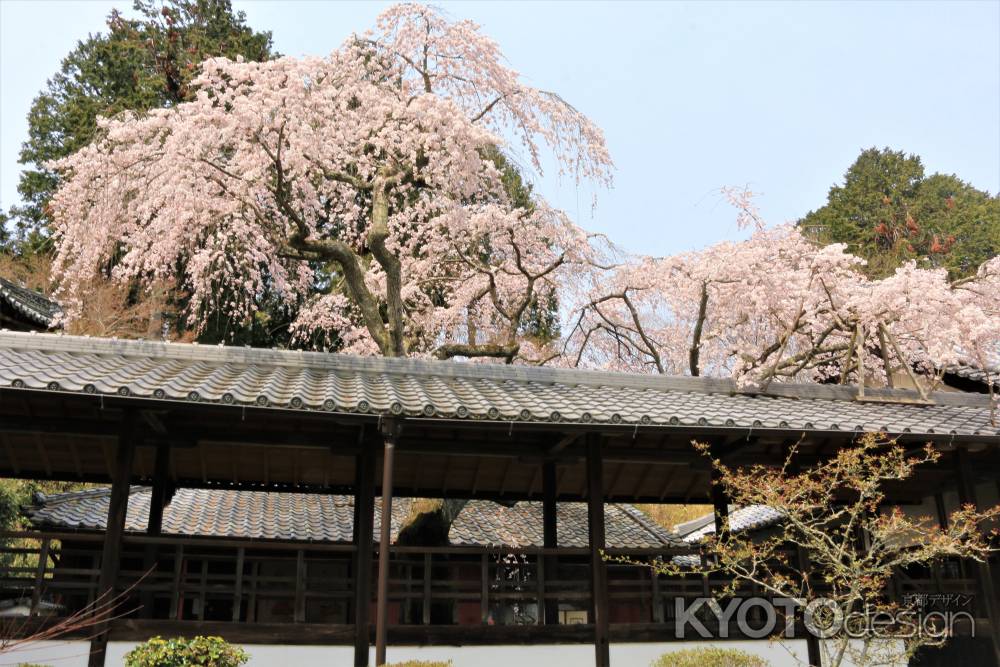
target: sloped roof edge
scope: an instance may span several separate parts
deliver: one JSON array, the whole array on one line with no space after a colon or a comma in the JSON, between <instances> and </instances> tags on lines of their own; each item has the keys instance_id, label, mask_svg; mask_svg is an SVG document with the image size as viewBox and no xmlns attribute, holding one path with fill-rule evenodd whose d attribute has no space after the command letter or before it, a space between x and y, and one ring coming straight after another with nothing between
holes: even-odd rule
<instances>
[{"instance_id":1,"label":"sloped roof edge","mask_svg":"<svg viewBox=\"0 0 1000 667\"><path fill-rule=\"evenodd\" d=\"M140 340L67 335L60 333L19 332L0 330L0 349L40 350L50 352L82 353L251 365L259 364L303 369L307 368L328 370L506 381L656 389L663 391L854 401L857 397L857 387L801 383L772 383L765 391L738 388L732 379L628 373L594 370L402 358L368 357L336 353ZM937 405L989 406L988 397L950 392L934 392L931 397ZM919 394L914 390L866 387L865 394L870 399L919 399Z\"/></svg>"},{"instance_id":2,"label":"sloped roof edge","mask_svg":"<svg viewBox=\"0 0 1000 667\"><path fill-rule=\"evenodd\" d=\"M317 542L350 542L353 534L353 496L246 491L219 489L179 489L164 511L164 534L255 539L274 539ZM489 501L471 500L452 525L451 542L457 546L541 546L542 520L540 502L517 502L511 510ZM27 516L37 528L99 531L105 528L110 488L99 487L78 491L36 496L34 503L26 508ZM612 548L678 548L685 544L631 505L615 503L605 505L608 546ZM585 546L587 538L587 511L584 503L559 503L557 507L560 546ZM150 498L150 487L132 486L125 528L132 532L145 530ZM396 498L392 510L392 528L393 540L408 515L412 499ZM378 541L380 514L376 498L376 519L373 534Z\"/></svg>"},{"instance_id":3,"label":"sloped roof edge","mask_svg":"<svg viewBox=\"0 0 1000 667\"><path fill-rule=\"evenodd\" d=\"M46 327L51 327L55 319L61 311L57 303L38 292L21 286L9 280L0 277L0 297L5 301L15 310L33 322Z\"/></svg>"}]
</instances>

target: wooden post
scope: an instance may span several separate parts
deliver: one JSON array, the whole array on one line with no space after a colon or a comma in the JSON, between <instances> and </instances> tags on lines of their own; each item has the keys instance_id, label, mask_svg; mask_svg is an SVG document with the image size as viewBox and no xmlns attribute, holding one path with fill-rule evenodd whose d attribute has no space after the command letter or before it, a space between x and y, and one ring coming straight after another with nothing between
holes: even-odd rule
<instances>
[{"instance_id":1,"label":"wooden post","mask_svg":"<svg viewBox=\"0 0 1000 667\"><path fill-rule=\"evenodd\" d=\"M489 566L488 557L485 553L481 555L480 571L481 585L481 625L487 625L489 620Z\"/></svg>"},{"instance_id":2,"label":"wooden post","mask_svg":"<svg viewBox=\"0 0 1000 667\"><path fill-rule=\"evenodd\" d=\"M729 512L729 499L724 489L721 484L721 472L713 465L711 472L711 498L713 506L715 532L716 536L721 536L728 522ZM718 445L713 445L711 451L713 461L719 459L722 453Z\"/></svg>"},{"instance_id":3,"label":"wooden post","mask_svg":"<svg viewBox=\"0 0 1000 667\"><path fill-rule=\"evenodd\" d=\"M208 559L202 559L199 580L198 599L197 597L198 604L197 621L204 621L205 611L207 603L207 587Z\"/></svg>"},{"instance_id":4,"label":"wooden post","mask_svg":"<svg viewBox=\"0 0 1000 667\"><path fill-rule=\"evenodd\" d=\"M990 640L996 666L1000 664L1000 621L997 614L991 564L987 561L976 563L977 574L976 579L978 595L982 598L982 608L986 615L990 630ZM970 504L975 506L978 511L983 509L979 504L975 488L975 482L967 450L960 448L955 451L955 464L959 501L960 505Z\"/></svg>"},{"instance_id":5,"label":"wooden post","mask_svg":"<svg viewBox=\"0 0 1000 667\"><path fill-rule=\"evenodd\" d=\"M168 492L170 453L169 444L161 444L156 449L153 484L151 492L149 513L147 525L147 534L154 535L161 534L164 508L168 500Z\"/></svg>"},{"instance_id":6,"label":"wooden post","mask_svg":"<svg viewBox=\"0 0 1000 667\"><path fill-rule=\"evenodd\" d=\"M183 614L182 595L184 553L183 544L178 544L175 549L174 558L174 575L169 616L171 620L179 620Z\"/></svg>"},{"instance_id":7,"label":"wooden post","mask_svg":"<svg viewBox=\"0 0 1000 667\"><path fill-rule=\"evenodd\" d=\"M716 479L717 475L713 472L712 497L714 516L715 535L721 536L726 528L729 514L729 501L722 487L716 484Z\"/></svg>"},{"instance_id":8,"label":"wooden post","mask_svg":"<svg viewBox=\"0 0 1000 667\"><path fill-rule=\"evenodd\" d=\"M306 607L305 593L307 573L307 566L305 560L304 550L300 549L296 551L296 569L295 594L293 616L293 622L298 623L305 623Z\"/></svg>"},{"instance_id":9,"label":"wooden post","mask_svg":"<svg viewBox=\"0 0 1000 667\"><path fill-rule=\"evenodd\" d=\"M371 581L373 548L374 514L374 453L370 442L362 441L362 451L356 458L355 490L354 543L356 549L354 555L355 652L354 661L355 667L369 667L370 628Z\"/></svg>"},{"instance_id":10,"label":"wooden post","mask_svg":"<svg viewBox=\"0 0 1000 667\"><path fill-rule=\"evenodd\" d=\"M41 542L32 595L31 605L29 615L33 616L38 614L45 574L49 557L50 544L51 540L45 537Z\"/></svg>"},{"instance_id":11,"label":"wooden post","mask_svg":"<svg viewBox=\"0 0 1000 667\"><path fill-rule=\"evenodd\" d=\"M543 497L543 547L547 549L553 549L558 547L557 528L557 482L556 465L554 461L544 461L542 475ZM558 601L545 593L544 587L539 601L540 609L540 617L545 625L555 625L559 623ZM558 563L555 556L545 556L543 567L549 581L557 579Z\"/></svg>"},{"instance_id":12,"label":"wooden post","mask_svg":"<svg viewBox=\"0 0 1000 667\"><path fill-rule=\"evenodd\" d=\"M822 659L821 648L819 638L814 635L806 629L807 656L810 667L822 667ZM810 559L807 551L800 545L796 545L796 556L798 563L799 570L803 577L808 577L810 572Z\"/></svg>"},{"instance_id":13,"label":"wooden post","mask_svg":"<svg viewBox=\"0 0 1000 667\"><path fill-rule=\"evenodd\" d=\"M544 604L545 596L545 558L540 554L536 554L536 616L535 623L542 626L545 622L545 608Z\"/></svg>"},{"instance_id":14,"label":"wooden post","mask_svg":"<svg viewBox=\"0 0 1000 667\"><path fill-rule=\"evenodd\" d=\"M243 595L243 586L245 563L245 547L238 547L237 553L234 594L233 599L232 620L234 623L240 621Z\"/></svg>"},{"instance_id":15,"label":"wooden post","mask_svg":"<svg viewBox=\"0 0 1000 667\"><path fill-rule=\"evenodd\" d=\"M388 612L388 584L390 564L391 520L394 452L399 432L399 423L391 420L387 420L383 425L384 450L383 459L382 500L379 551L379 563L377 588L376 627L376 665L380 666L386 664L386 647Z\"/></svg>"},{"instance_id":16,"label":"wooden post","mask_svg":"<svg viewBox=\"0 0 1000 667\"><path fill-rule=\"evenodd\" d=\"M106 609L115 597L115 586L119 569L123 534L125 526L135 448L135 417L131 411L125 411L117 444L111 491L102 553L101 568L98 583L96 605ZM94 626L88 667L103 667L107 648L109 624L105 619Z\"/></svg>"},{"instance_id":17,"label":"wooden post","mask_svg":"<svg viewBox=\"0 0 1000 667\"><path fill-rule=\"evenodd\" d=\"M595 638L595 667L610 667L609 627L609 604L607 584L607 567L602 554L606 546L601 450L600 436L596 434L587 434L587 455L586 459L588 496L588 526L592 579L592 610Z\"/></svg>"},{"instance_id":18,"label":"wooden post","mask_svg":"<svg viewBox=\"0 0 1000 667\"><path fill-rule=\"evenodd\" d=\"M164 507L168 500L168 488L170 453L169 444L164 443L156 447L153 478L146 532L149 535L160 535L162 531L162 524ZM142 618L151 619L153 615L154 596L152 591L147 589L140 594ZM143 568L144 572L150 572L157 563L157 545L147 544L144 549L143 562ZM144 582L148 587L156 578L151 578L149 582Z\"/></svg>"},{"instance_id":19,"label":"wooden post","mask_svg":"<svg viewBox=\"0 0 1000 667\"><path fill-rule=\"evenodd\" d=\"M819 639L805 628L808 664L812 667L822 667L822 649ZM798 569L802 576L808 580L811 570L809 553L799 544L795 545ZM799 474L800 470L799 459L795 458L789 462L788 470L790 474ZM784 447L783 456L787 461L790 451L790 445L786 443Z\"/></svg>"},{"instance_id":20,"label":"wooden post","mask_svg":"<svg viewBox=\"0 0 1000 667\"><path fill-rule=\"evenodd\" d=\"M431 588L432 566L432 555L425 552L424 557L422 601L422 624L429 625L431 621Z\"/></svg>"},{"instance_id":21,"label":"wooden post","mask_svg":"<svg viewBox=\"0 0 1000 667\"><path fill-rule=\"evenodd\" d=\"M659 573L654 569L650 567L650 572L652 587L652 621L655 623L664 623L664 612L660 588Z\"/></svg>"}]
</instances>

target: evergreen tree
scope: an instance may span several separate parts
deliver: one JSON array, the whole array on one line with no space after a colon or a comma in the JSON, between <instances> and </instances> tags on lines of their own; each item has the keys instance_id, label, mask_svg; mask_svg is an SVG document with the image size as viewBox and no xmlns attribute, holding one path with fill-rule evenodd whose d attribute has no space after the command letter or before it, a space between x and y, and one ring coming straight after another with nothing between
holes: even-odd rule
<instances>
[{"instance_id":1,"label":"evergreen tree","mask_svg":"<svg viewBox=\"0 0 1000 667\"><path fill-rule=\"evenodd\" d=\"M270 32L257 32L247 26L243 12L234 13L229 0L135 0L133 7L136 18L127 18L115 9L107 19L107 32L86 37L65 57L58 72L47 83L46 87L35 99L28 114L29 132L20 154L20 163L24 166L18 187L22 205L12 208L9 219L23 252L47 248L48 229L47 202L59 184L57 176L45 163L71 154L94 139L97 116L113 116L125 111L142 112L149 109L177 104L192 96L190 84L202 60L216 55L258 61L272 57Z\"/></svg>"},{"instance_id":2,"label":"evergreen tree","mask_svg":"<svg viewBox=\"0 0 1000 667\"><path fill-rule=\"evenodd\" d=\"M864 151L846 173L843 184L831 187L826 205L806 215L798 223L807 235L823 243L841 242L847 244L849 251L869 260L869 273L876 278L888 275L906 260L915 259L922 265L947 268L953 279L974 274L980 264L1000 252L1000 198L977 189L953 175L933 174L927 177L919 157L887 149L872 148Z\"/></svg>"}]
</instances>

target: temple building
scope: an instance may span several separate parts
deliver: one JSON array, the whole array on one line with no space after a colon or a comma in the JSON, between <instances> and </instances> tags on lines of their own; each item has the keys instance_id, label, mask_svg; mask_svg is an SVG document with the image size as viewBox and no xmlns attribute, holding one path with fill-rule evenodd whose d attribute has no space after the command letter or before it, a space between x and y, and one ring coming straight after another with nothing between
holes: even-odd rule
<instances>
[{"instance_id":1,"label":"temple building","mask_svg":"<svg viewBox=\"0 0 1000 667\"><path fill-rule=\"evenodd\" d=\"M703 576L655 576L648 567L616 563L614 555L639 560L699 557L698 541L726 516L747 530L766 530L776 518L764 508L733 508L713 483L711 465L690 444L704 441L726 464L780 463L794 444L804 460L820 461L869 430L884 432L917 448L931 441L945 454L939 462L888 488L886 503L942 517L960 504L996 505L1000 434L987 394L936 391L925 398L910 390L774 383L764 393L741 389L728 380L655 376L106 339L4 331L0 335L0 476L93 484L85 490L37 498L29 509L31 529L3 537L0 619L14 619L6 630L28 635L101 600L115 600L115 614L59 643L64 666L118 664L127 648L154 635L216 634L246 647L256 664L375 664L412 658L449 657L457 664L639 664L689 641L675 638L676 600L703 596L724 583ZM965 563L927 573L900 573L899 592L959 593L971 597L975 635L941 652L937 663L998 664L995 562ZM444 542L427 546L398 539L398 530L419 500L463 501ZM636 503L711 503L715 513L675 533L657 526L631 506ZM769 642L735 636L726 640L768 656L773 665L790 664ZM818 665L816 642L802 639L795 646L803 659ZM37 653L19 661L45 662Z\"/></svg>"}]
</instances>

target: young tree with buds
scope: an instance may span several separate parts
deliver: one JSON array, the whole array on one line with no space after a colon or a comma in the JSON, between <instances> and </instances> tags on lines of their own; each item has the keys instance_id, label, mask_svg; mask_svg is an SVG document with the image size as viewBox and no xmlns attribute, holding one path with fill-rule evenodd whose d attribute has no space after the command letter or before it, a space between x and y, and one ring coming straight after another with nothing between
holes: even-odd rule
<instances>
[{"instance_id":1,"label":"young tree with buds","mask_svg":"<svg viewBox=\"0 0 1000 667\"><path fill-rule=\"evenodd\" d=\"M995 533L988 530L1000 515L1000 506L979 512L972 504L956 509L942 526L935 518L910 516L888 501L885 486L911 479L918 467L939 461L941 454L930 447L909 451L897 442L872 433L863 435L855 446L843 448L828 460L799 468L796 448L792 448L783 466L733 467L714 457L711 461L726 497L734 506L767 506L782 517L776 526L766 531L732 529L724 518L720 534L711 534L702 544L704 557L699 561L685 556L652 564L655 570L671 576L701 574L728 579L729 585L714 592L718 598L729 598L751 586L766 596L793 603L799 613L808 612L806 629L821 638L822 665L833 667L850 664L859 667L904 664L920 647L941 645L950 638L939 629L924 627L925 632L915 632L906 624L919 622L919 599L904 600L893 594L891 579L908 568L929 565L949 557L984 562L995 547ZM776 623L773 639L786 641L784 623ZM709 457L709 446L697 445ZM805 665L804 656L795 656Z\"/></svg>"}]
</instances>

